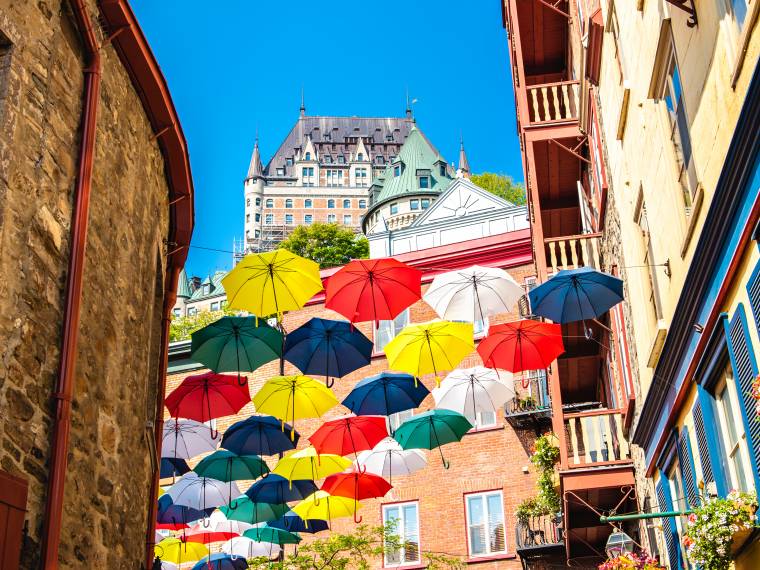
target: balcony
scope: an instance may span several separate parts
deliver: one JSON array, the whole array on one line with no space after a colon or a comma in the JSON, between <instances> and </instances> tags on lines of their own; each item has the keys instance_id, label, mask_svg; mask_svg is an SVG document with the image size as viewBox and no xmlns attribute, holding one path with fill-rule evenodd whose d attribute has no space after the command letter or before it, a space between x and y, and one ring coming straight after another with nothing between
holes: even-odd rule
<instances>
[{"instance_id":1,"label":"balcony","mask_svg":"<svg viewBox=\"0 0 760 570\"><path fill-rule=\"evenodd\" d=\"M548 390L545 370L527 372L533 376L526 376L522 381L515 379L517 394L511 401L506 404L504 410L505 418L510 425L515 428L534 428L538 434L550 427L552 413L550 396Z\"/></svg>"},{"instance_id":2,"label":"balcony","mask_svg":"<svg viewBox=\"0 0 760 570\"><path fill-rule=\"evenodd\" d=\"M602 233L592 233L579 235L545 238L544 241L548 255L548 273L555 273L560 270L571 269L587 266L600 269L599 248L599 240Z\"/></svg>"},{"instance_id":3,"label":"balcony","mask_svg":"<svg viewBox=\"0 0 760 570\"><path fill-rule=\"evenodd\" d=\"M623 431L623 416L620 412L603 409L576 413L564 414L565 434L568 453L568 469L622 464L630 462L630 450Z\"/></svg>"},{"instance_id":4,"label":"balcony","mask_svg":"<svg viewBox=\"0 0 760 570\"><path fill-rule=\"evenodd\" d=\"M577 121L579 114L579 81L562 81L564 82L548 83L527 86L527 93L529 112L530 126L543 126L566 122Z\"/></svg>"},{"instance_id":5,"label":"balcony","mask_svg":"<svg viewBox=\"0 0 760 570\"><path fill-rule=\"evenodd\" d=\"M562 557L565 553L564 534L561 514L557 516L544 516L532 517L526 521L518 521L516 525L516 552L523 559L550 558L554 556Z\"/></svg>"}]
</instances>

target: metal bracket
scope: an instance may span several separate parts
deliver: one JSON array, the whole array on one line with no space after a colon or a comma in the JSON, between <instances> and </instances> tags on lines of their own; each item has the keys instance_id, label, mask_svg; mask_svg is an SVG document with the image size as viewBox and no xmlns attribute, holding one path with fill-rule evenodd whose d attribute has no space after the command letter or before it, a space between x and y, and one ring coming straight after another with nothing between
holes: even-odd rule
<instances>
[{"instance_id":1,"label":"metal bracket","mask_svg":"<svg viewBox=\"0 0 760 570\"><path fill-rule=\"evenodd\" d=\"M690 15L687 21L687 26L691 28L697 26L698 20L694 0L665 0L673 6L680 9Z\"/></svg>"},{"instance_id":2,"label":"metal bracket","mask_svg":"<svg viewBox=\"0 0 760 570\"><path fill-rule=\"evenodd\" d=\"M576 146L572 148L568 147L554 139L548 139L548 144L554 144L558 146L565 151L588 164L591 164L591 161L583 156L578 152L583 145L587 142L587 136L582 136L580 142Z\"/></svg>"},{"instance_id":3,"label":"metal bracket","mask_svg":"<svg viewBox=\"0 0 760 570\"><path fill-rule=\"evenodd\" d=\"M562 0L558 0L553 4L545 0L535 0L549 9L565 17L570 20L572 19L571 15L565 12L558 7L562 2Z\"/></svg>"}]
</instances>

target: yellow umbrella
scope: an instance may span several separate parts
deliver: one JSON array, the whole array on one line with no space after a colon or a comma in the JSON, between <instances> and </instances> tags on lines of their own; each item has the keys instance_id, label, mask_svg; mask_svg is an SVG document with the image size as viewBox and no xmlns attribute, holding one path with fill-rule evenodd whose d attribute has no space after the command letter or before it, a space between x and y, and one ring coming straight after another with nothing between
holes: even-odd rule
<instances>
[{"instance_id":1,"label":"yellow umbrella","mask_svg":"<svg viewBox=\"0 0 760 570\"><path fill-rule=\"evenodd\" d=\"M443 321L439 320L405 326L400 333L384 347L388 360L389 368L409 373L416 377L431 373L436 374L436 383L440 385L439 370L454 370L463 358L474 350L473 323Z\"/></svg>"},{"instance_id":2,"label":"yellow umbrella","mask_svg":"<svg viewBox=\"0 0 760 570\"><path fill-rule=\"evenodd\" d=\"M288 420L292 422L291 439L294 439L295 425L295 419L313 418L318 417L339 403L332 391L321 382L307 376L295 375L293 376L276 376L268 380L254 396L253 401L257 412L271 415L281 420L284 430L284 423Z\"/></svg>"},{"instance_id":3,"label":"yellow umbrella","mask_svg":"<svg viewBox=\"0 0 760 570\"><path fill-rule=\"evenodd\" d=\"M354 516L355 512L361 505L355 501L354 497L348 497L334 496L322 490L318 490L294 506L292 510L302 519L306 522L310 519L316 519L330 521L333 519Z\"/></svg>"},{"instance_id":4,"label":"yellow umbrella","mask_svg":"<svg viewBox=\"0 0 760 570\"><path fill-rule=\"evenodd\" d=\"M317 480L345 470L351 465L351 461L338 455L330 454L318 454L315 448L310 447L302 450L290 452L278 462L272 472L290 480Z\"/></svg>"},{"instance_id":5,"label":"yellow umbrella","mask_svg":"<svg viewBox=\"0 0 760 570\"><path fill-rule=\"evenodd\" d=\"M159 543L155 545L155 555L163 561L169 562L180 565L186 562L194 562L199 560L210 553L208 549L204 544L193 542L185 542L175 538L166 538Z\"/></svg>"},{"instance_id":6,"label":"yellow umbrella","mask_svg":"<svg viewBox=\"0 0 760 570\"><path fill-rule=\"evenodd\" d=\"M276 314L279 318L284 311L300 309L316 293L323 289L318 264L283 249L279 249L266 253L246 255L222 281L227 297L229 307L248 311L259 317L265 317Z\"/></svg>"}]
</instances>

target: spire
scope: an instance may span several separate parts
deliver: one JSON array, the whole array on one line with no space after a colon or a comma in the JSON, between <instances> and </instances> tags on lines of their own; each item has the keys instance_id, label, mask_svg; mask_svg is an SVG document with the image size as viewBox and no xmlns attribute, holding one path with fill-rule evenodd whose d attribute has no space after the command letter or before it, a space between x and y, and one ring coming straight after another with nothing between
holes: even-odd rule
<instances>
[{"instance_id":1,"label":"spire","mask_svg":"<svg viewBox=\"0 0 760 570\"><path fill-rule=\"evenodd\" d=\"M413 119L413 117L411 105L410 101L408 87L406 90L406 115L407 119Z\"/></svg>"},{"instance_id":2,"label":"spire","mask_svg":"<svg viewBox=\"0 0 760 570\"><path fill-rule=\"evenodd\" d=\"M460 144L459 159L459 163L457 171L457 177L465 178L469 179L470 175L470 168L468 160L466 154L465 150L462 136L460 134Z\"/></svg>"},{"instance_id":3,"label":"spire","mask_svg":"<svg viewBox=\"0 0 760 570\"><path fill-rule=\"evenodd\" d=\"M254 149L250 163L247 178L252 179L261 178L263 175L263 168L262 163L260 157L260 153L258 141L258 136L257 134L255 141Z\"/></svg>"},{"instance_id":4,"label":"spire","mask_svg":"<svg viewBox=\"0 0 760 570\"><path fill-rule=\"evenodd\" d=\"M183 268L180 273L178 280L177 291L177 298L184 298L189 299L192 295L192 290L184 268Z\"/></svg>"},{"instance_id":5,"label":"spire","mask_svg":"<svg viewBox=\"0 0 760 570\"><path fill-rule=\"evenodd\" d=\"M300 112L300 116L305 116L306 114L305 100L304 93L304 89L302 86L301 93L301 97Z\"/></svg>"}]
</instances>

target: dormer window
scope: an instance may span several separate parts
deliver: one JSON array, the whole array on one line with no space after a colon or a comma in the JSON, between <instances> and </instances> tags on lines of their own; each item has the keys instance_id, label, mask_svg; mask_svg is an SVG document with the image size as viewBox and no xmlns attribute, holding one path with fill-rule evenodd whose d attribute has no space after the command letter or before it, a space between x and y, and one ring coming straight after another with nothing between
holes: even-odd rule
<instances>
[{"instance_id":1,"label":"dormer window","mask_svg":"<svg viewBox=\"0 0 760 570\"><path fill-rule=\"evenodd\" d=\"M203 287L203 295L209 295L211 291L211 285L209 284L204 284Z\"/></svg>"},{"instance_id":2,"label":"dormer window","mask_svg":"<svg viewBox=\"0 0 760 570\"><path fill-rule=\"evenodd\" d=\"M393 169L394 177L397 177L401 175L403 171L403 164L404 163L400 162L393 166Z\"/></svg>"},{"instance_id":3,"label":"dormer window","mask_svg":"<svg viewBox=\"0 0 760 570\"><path fill-rule=\"evenodd\" d=\"M292 157L288 157L287 159L286 157L286 165L288 166L292 166L293 164L293 159Z\"/></svg>"},{"instance_id":4,"label":"dormer window","mask_svg":"<svg viewBox=\"0 0 760 570\"><path fill-rule=\"evenodd\" d=\"M444 163L440 163L439 166L439 172L441 176L446 176L447 172L446 171L446 164Z\"/></svg>"},{"instance_id":5,"label":"dormer window","mask_svg":"<svg viewBox=\"0 0 760 570\"><path fill-rule=\"evenodd\" d=\"M364 161L364 154L362 153L358 153L357 158L358 161Z\"/></svg>"},{"instance_id":6,"label":"dormer window","mask_svg":"<svg viewBox=\"0 0 760 570\"><path fill-rule=\"evenodd\" d=\"M376 158L376 163L381 165L385 163L384 158L382 155L378 155Z\"/></svg>"},{"instance_id":7,"label":"dormer window","mask_svg":"<svg viewBox=\"0 0 760 570\"><path fill-rule=\"evenodd\" d=\"M345 162L345 158L343 155L339 155L337 158L337 162L340 164L344 164Z\"/></svg>"},{"instance_id":8,"label":"dormer window","mask_svg":"<svg viewBox=\"0 0 760 570\"><path fill-rule=\"evenodd\" d=\"M421 189L425 189L430 188L430 177L428 176L421 176L418 178L419 182L419 188Z\"/></svg>"},{"instance_id":9,"label":"dormer window","mask_svg":"<svg viewBox=\"0 0 760 570\"><path fill-rule=\"evenodd\" d=\"M310 152L306 152L305 155L305 160L310 161L311 159L311 154Z\"/></svg>"},{"instance_id":10,"label":"dormer window","mask_svg":"<svg viewBox=\"0 0 760 570\"><path fill-rule=\"evenodd\" d=\"M277 176L284 176L285 174L285 169L283 168L277 168L276 171Z\"/></svg>"},{"instance_id":11,"label":"dormer window","mask_svg":"<svg viewBox=\"0 0 760 570\"><path fill-rule=\"evenodd\" d=\"M325 163L331 163L332 161L331 155L324 155L323 159Z\"/></svg>"}]
</instances>

